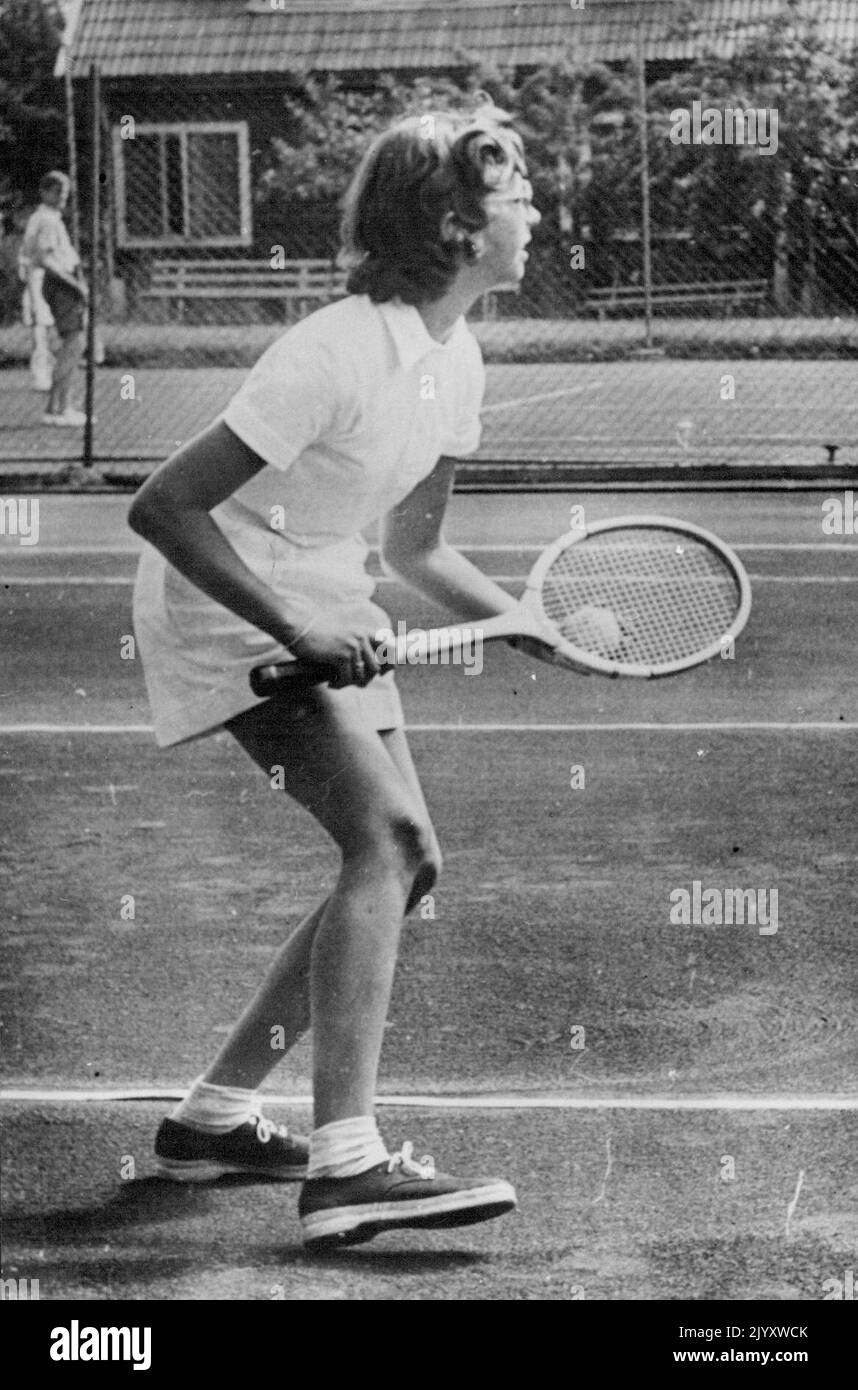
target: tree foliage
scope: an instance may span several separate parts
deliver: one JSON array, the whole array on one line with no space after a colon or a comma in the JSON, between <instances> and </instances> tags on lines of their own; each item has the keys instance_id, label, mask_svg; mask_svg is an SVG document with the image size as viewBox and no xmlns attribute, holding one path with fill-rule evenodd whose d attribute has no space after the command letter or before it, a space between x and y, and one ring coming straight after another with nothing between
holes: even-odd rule
<instances>
[{"instance_id":1,"label":"tree foliage","mask_svg":"<svg viewBox=\"0 0 858 1390\"><path fill-rule=\"evenodd\" d=\"M814 11L800 0L788 0L757 36L748 38L729 59L706 53L687 72L655 85L648 94L655 123L666 121L672 108L687 107L694 98L713 108L758 108L777 114L777 149L764 157L749 146L671 146L659 191L667 181L681 195L685 218L699 244L708 245L723 262L740 256L768 263L762 273L772 275L783 307L795 305L809 311L823 307L841 281L851 281L854 306L858 295L858 56L839 53L824 41Z\"/></svg>"},{"instance_id":2,"label":"tree foliage","mask_svg":"<svg viewBox=\"0 0 858 1390\"><path fill-rule=\"evenodd\" d=\"M308 254L300 240L321 237L331 255L337 248L339 202L358 163L372 139L400 115L442 108L456 108L468 102L473 84L461 86L449 79L420 79L408 84L385 74L372 91L346 90L336 78L306 79L299 97L284 96L284 135L271 137L255 189L257 238L284 242L291 254Z\"/></svg>"},{"instance_id":3,"label":"tree foliage","mask_svg":"<svg viewBox=\"0 0 858 1390\"><path fill-rule=\"evenodd\" d=\"M706 49L707 31L700 28L701 57L684 70L650 84L647 96L654 279L663 280L766 278L774 287L779 306L814 310L858 303L858 56L839 53L825 41L808 0L783 0L781 9L755 35L750 31L730 58ZM534 312L574 306L587 286L641 280L641 154L637 78L632 62L616 69L565 59L525 76L489 70L474 62L459 85L448 79L407 83L384 77L372 92L345 92L337 81L307 82L300 96L286 99L286 134L270 143L255 192L265 226L321 231L329 251L336 249L337 204L360 157L372 137L400 113L469 102L479 88L514 115L524 137L535 194L543 219L533 242L528 290ZM765 156L754 146L671 143L670 112L698 100L703 106L765 109L778 113L778 150ZM569 252L577 244L586 248L586 274L569 275Z\"/></svg>"},{"instance_id":4,"label":"tree foliage","mask_svg":"<svg viewBox=\"0 0 858 1390\"><path fill-rule=\"evenodd\" d=\"M57 0L0 0L0 197L6 214L22 203L36 200L39 177L52 165L62 161L64 152L64 127L59 86L52 74L65 23Z\"/></svg>"}]
</instances>

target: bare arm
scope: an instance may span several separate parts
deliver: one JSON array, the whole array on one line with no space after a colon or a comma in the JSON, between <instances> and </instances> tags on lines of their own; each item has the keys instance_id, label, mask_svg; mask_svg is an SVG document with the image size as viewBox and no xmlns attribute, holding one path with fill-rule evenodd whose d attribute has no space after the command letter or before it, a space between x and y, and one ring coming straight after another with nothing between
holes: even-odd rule
<instances>
[{"instance_id":1,"label":"bare arm","mask_svg":"<svg viewBox=\"0 0 858 1390\"><path fill-rule=\"evenodd\" d=\"M386 569L463 618L488 617L515 607L515 599L445 541L443 534L443 521L455 474L456 460L442 456L432 473L417 485L403 501L384 518L381 530L381 558Z\"/></svg>"},{"instance_id":2,"label":"bare arm","mask_svg":"<svg viewBox=\"0 0 858 1390\"><path fill-rule=\"evenodd\" d=\"M209 513L263 468L266 462L245 445L223 422L217 422L182 448L155 471L135 497L127 519L132 529L157 548L176 569L205 593L286 646L303 624L290 622L271 590L248 569Z\"/></svg>"},{"instance_id":3,"label":"bare arm","mask_svg":"<svg viewBox=\"0 0 858 1390\"><path fill-rule=\"evenodd\" d=\"M266 466L265 461L239 439L223 422L217 422L171 457L147 480L133 501L128 518L130 527L156 547L177 570L199 589L306 660L330 666L335 673L332 685L367 684L379 671L371 632L359 621L342 614L333 618L314 613L311 630L306 630L306 616L286 613L277 595L246 566L209 513Z\"/></svg>"}]
</instances>

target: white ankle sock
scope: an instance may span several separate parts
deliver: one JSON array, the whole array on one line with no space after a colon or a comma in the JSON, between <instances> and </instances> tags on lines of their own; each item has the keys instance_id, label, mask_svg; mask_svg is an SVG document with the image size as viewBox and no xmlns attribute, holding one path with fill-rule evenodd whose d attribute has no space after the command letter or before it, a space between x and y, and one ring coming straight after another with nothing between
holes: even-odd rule
<instances>
[{"instance_id":1,"label":"white ankle sock","mask_svg":"<svg viewBox=\"0 0 858 1390\"><path fill-rule=\"evenodd\" d=\"M385 1161L389 1154L378 1132L376 1120L371 1116L357 1116L340 1121L332 1122L313 1131L310 1137L310 1150L308 1178L334 1177L343 1178L359 1174Z\"/></svg>"},{"instance_id":2,"label":"white ankle sock","mask_svg":"<svg viewBox=\"0 0 858 1390\"><path fill-rule=\"evenodd\" d=\"M257 1091L214 1085L197 1078L187 1095L172 1112L170 1118L199 1129L218 1134L225 1133L243 1124L254 1114L260 1112Z\"/></svg>"}]
</instances>

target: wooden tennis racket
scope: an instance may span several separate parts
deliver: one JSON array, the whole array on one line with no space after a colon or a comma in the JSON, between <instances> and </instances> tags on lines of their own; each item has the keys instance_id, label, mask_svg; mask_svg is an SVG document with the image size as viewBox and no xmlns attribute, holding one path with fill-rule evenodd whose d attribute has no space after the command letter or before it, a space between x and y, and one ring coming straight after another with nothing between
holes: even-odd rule
<instances>
[{"instance_id":1,"label":"wooden tennis racket","mask_svg":"<svg viewBox=\"0 0 858 1390\"><path fill-rule=\"evenodd\" d=\"M597 522L565 534L542 551L527 579L524 594L513 609L488 619L420 632L415 629L396 639L391 632L378 634L389 665L422 661L430 663L444 652L453 652L474 641L525 638L537 644L543 657L563 667L615 677L655 678L675 674L705 662L729 649L746 625L752 604L748 577L736 554L713 533L685 522L659 516L632 516ZM251 674L251 688L259 696L276 695L296 679L320 683L332 677L331 669L295 661L258 667Z\"/></svg>"}]
</instances>

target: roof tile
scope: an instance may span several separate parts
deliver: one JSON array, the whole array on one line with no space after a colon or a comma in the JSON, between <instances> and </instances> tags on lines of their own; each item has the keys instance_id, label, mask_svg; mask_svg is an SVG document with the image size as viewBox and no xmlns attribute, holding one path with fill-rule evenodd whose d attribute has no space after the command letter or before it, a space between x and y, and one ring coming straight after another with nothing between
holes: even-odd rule
<instances>
[{"instance_id":1,"label":"roof tile","mask_svg":"<svg viewBox=\"0 0 858 1390\"><path fill-rule=\"evenodd\" d=\"M640 22L646 58L683 60L695 56L704 35L724 54L731 52L738 29L753 30L781 7L781 0L694 0L694 22L689 25L686 0L586 0L585 9L576 10L562 0L520 0L514 4L489 0L343 0L286 0L286 9L271 9L270 0L83 0L72 46L74 76L84 76L94 60L105 77L192 77L278 73L307 69L335 73L360 69L425 71L461 66L467 54L502 67L538 65L558 58L565 51L584 61L618 61L627 55ZM854 0L812 0L811 9L819 16L828 35L845 49L858 41L858 3Z\"/></svg>"}]
</instances>

